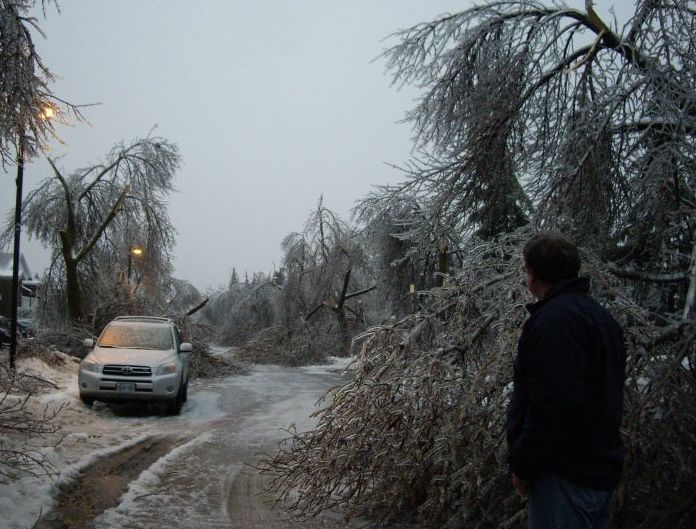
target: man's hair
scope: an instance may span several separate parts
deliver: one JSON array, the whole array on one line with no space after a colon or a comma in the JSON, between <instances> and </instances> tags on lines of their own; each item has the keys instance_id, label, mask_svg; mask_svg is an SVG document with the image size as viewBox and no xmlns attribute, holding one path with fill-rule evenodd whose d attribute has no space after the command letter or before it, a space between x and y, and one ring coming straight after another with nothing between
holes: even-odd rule
<instances>
[{"instance_id":1,"label":"man's hair","mask_svg":"<svg viewBox=\"0 0 696 529\"><path fill-rule=\"evenodd\" d=\"M560 233L549 231L536 233L525 245L523 249L523 255L526 268L534 273L537 279L550 284L554 284L564 280L577 278L581 263L577 247L573 242Z\"/></svg>"}]
</instances>

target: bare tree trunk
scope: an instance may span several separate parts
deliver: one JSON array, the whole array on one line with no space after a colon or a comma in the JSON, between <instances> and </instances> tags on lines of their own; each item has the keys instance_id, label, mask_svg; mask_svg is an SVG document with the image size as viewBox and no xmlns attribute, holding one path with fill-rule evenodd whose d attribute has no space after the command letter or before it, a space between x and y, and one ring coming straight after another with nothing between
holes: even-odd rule
<instances>
[{"instance_id":1,"label":"bare tree trunk","mask_svg":"<svg viewBox=\"0 0 696 529\"><path fill-rule=\"evenodd\" d=\"M79 282L78 270L77 269L78 261L74 256L73 247L71 243L71 234L67 231L62 231L59 233L61 241L61 251L64 261L66 277L66 294L69 316L72 321L80 321L83 317L83 302Z\"/></svg>"},{"instance_id":2,"label":"bare tree trunk","mask_svg":"<svg viewBox=\"0 0 696 529\"><path fill-rule=\"evenodd\" d=\"M79 282L77 267L77 262L64 254L66 273L66 291L69 315L72 321L80 321L83 317L83 302Z\"/></svg>"},{"instance_id":3,"label":"bare tree trunk","mask_svg":"<svg viewBox=\"0 0 696 529\"><path fill-rule=\"evenodd\" d=\"M439 273L436 280L437 287L443 287L444 279L447 274L449 269L449 265L448 246L446 242L442 241L439 246L438 263L438 271Z\"/></svg>"},{"instance_id":4,"label":"bare tree trunk","mask_svg":"<svg viewBox=\"0 0 696 529\"><path fill-rule=\"evenodd\" d=\"M336 319L337 324L338 336L342 349L341 353L345 354L349 353L350 349L350 339L348 330L347 321L345 315L345 311L342 306L341 309L333 311Z\"/></svg>"},{"instance_id":5,"label":"bare tree trunk","mask_svg":"<svg viewBox=\"0 0 696 529\"><path fill-rule=\"evenodd\" d=\"M345 303L347 299L347 292L352 270L350 267L344 277L343 284L339 299L333 311L337 320L338 335L341 346L344 353L349 352L350 345L350 341L345 314Z\"/></svg>"}]
</instances>

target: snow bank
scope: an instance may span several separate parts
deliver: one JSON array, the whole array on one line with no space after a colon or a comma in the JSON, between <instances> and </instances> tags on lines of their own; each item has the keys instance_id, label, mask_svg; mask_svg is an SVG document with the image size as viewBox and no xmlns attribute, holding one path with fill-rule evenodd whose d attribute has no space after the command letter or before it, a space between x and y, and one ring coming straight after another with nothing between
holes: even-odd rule
<instances>
[{"instance_id":1,"label":"snow bank","mask_svg":"<svg viewBox=\"0 0 696 529\"><path fill-rule=\"evenodd\" d=\"M0 484L0 511L2 515L2 527L9 529L23 529L31 527L41 514L49 512L55 504L55 499L61 491L65 490L84 470L99 460L143 442L152 436L143 435L113 447L101 449L80 458L78 462L64 467L52 483L50 476L35 477L29 476L16 481ZM57 466L64 462L60 453L60 445L55 449L48 447L40 450Z\"/></svg>"},{"instance_id":2,"label":"snow bank","mask_svg":"<svg viewBox=\"0 0 696 529\"><path fill-rule=\"evenodd\" d=\"M2 513L2 526L11 529L22 529L32 526L41 513L46 513L53 504L54 487L51 476L31 476L26 474L14 481L4 477L0 481L0 513ZM53 410L63 406L68 406L75 400L70 391L71 384L77 390L76 374L78 366L72 361L70 356L62 353L54 353L57 363L47 363L36 357L22 358L17 361L18 372L43 379L55 384L58 388L47 393L35 395L28 401L27 406L38 416L43 415L43 409ZM52 446L60 439L49 437L45 439L35 438L30 440L28 444L24 436L8 434L2 437L3 448L21 450L31 449L44 455L50 464L57 468L65 466L69 460L65 457L62 445ZM54 422L61 424L63 420L60 414Z\"/></svg>"},{"instance_id":3,"label":"snow bank","mask_svg":"<svg viewBox=\"0 0 696 529\"><path fill-rule=\"evenodd\" d=\"M31 527L42 512L46 512L52 507L51 484L43 478L30 477L10 483L0 483L0 513L2 513L2 527L9 529L23 529Z\"/></svg>"}]
</instances>

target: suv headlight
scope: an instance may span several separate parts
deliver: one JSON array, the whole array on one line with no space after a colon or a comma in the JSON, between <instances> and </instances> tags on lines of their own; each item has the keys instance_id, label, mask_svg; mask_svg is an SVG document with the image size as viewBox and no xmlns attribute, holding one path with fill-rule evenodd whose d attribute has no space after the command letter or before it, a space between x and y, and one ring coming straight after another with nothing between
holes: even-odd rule
<instances>
[{"instance_id":1,"label":"suv headlight","mask_svg":"<svg viewBox=\"0 0 696 529\"><path fill-rule=\"evenodd\" d=\"M157 374L158 376L176 373L177 371L177 364L172 362L172 363L163 364L157 368Z\"/></svg>"},{"instance_id":2,"label":"suv headlight","mask_svg":"<svg viewBox=\"0 0 696 529\"><path fill-rule=\"evenodd\" d=\"M86 359L81 362L81 369L85 371L96 373L100 373L100 364L97 363L92 360L88 360Z\"/></svg>"}]
</instances>

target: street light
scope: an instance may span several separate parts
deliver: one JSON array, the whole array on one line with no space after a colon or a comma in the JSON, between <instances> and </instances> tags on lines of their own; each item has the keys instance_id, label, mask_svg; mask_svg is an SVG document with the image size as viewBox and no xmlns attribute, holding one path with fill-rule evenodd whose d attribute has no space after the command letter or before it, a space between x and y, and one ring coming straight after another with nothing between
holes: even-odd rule
<instances>
[{"instance_id":1,"label":"street light","mask_svg":"<svg viewBox=\"0 0 696 529\"><path fill-rule=\"evenodd\" d=\"M129 248L128 257L128 262L127 277L130 284L132 270L132 257L134 256L139 258L145 253L142 247L134 245Z\"/></svg>"},{"instance_id":2,"label":"street light","mask_svg":"<svg viewBox=\"0 0 696 529\"><path fill-rule=\"evenodd\" d=\"M138 258L142 257L144 254L143 248L137 245L130 245L128 253L128 265L127 270L128 296L130 300L133 296L134 290L131 283L132 267L132 259L134 256Z\"/></svg>"},{"instance_id":3,"label":"street light","mask_svg":"<svg viewBox=\"0 0 696 529\"><path fill-rule=\"evenodd\" d=\"M55 113L53 106L49 105L45 105L39 113L39 118L43 120L44 121L49 121L54 117Z\"/></svg>"},{"instance_id":4,"label":"street light","mask_svg":"<svg viewBox=\"0 0 696 529\"><path fill-rule=\"evenodd\" d=\"M20 245L21 229L22 197L25 154L25 148L24 127L19 130L18 136L17 155L16 194L14 224L13 267L11 303L10 353L10 368L15 369L15 363L17 344L17 333L19 281ZM39 113L39 119L46 121L50 120L54 115L54 111L53 106L46 104Z\"/></svg>"}]
</instances>

